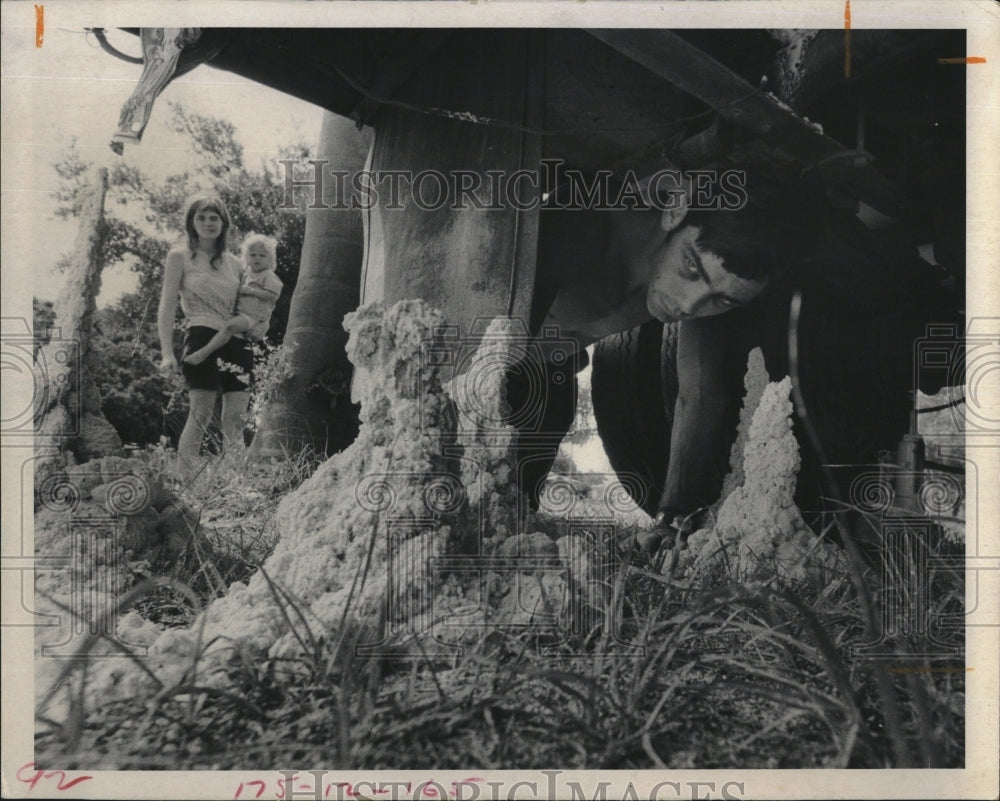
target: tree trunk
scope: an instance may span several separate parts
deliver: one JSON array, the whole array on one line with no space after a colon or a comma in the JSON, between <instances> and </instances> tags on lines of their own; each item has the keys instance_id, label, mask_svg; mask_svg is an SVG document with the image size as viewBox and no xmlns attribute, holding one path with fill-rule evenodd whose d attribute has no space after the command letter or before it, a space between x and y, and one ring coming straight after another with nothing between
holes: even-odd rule
<instances>
[{"instance_id":1,"label":"tree trunk","mask_svg":"<svg viewBox=\"0 0 1000 801\"><path fill-rule=\"evenodd\" d=\"M509 316L520 320L525 334L529 331L536 265L541 195L541 136L533 131L544 124L544 88L543 35L534 31L484 30L472 32L424 62L417 76L398 92L397 98L412 107L459 109L471 119L509 121L512 125L486 125L439 115L415 113L405 106L384 106L379 109L372 155L373 174L407 171L412 179L401 182L398 200L383 190L370 214L363 300L381 300L388 306L402 299L421 298L439 310L460 337L453 345L468 352L494 316ZM443 379L465 366L458 355L441 369ZM473 189L466 194L460 188L468 180ZM423 179L435 175L440 181Z\"/></svg>"},{"instance_id":2,"label":"tree trunk","mask_svg":"<svg viewBox=\"0 0 1000 801\"><path fill-rule=\"evenodd\" d=\"M351 120L328 112L324 117L317 157L323 172L322 199L316 191L316 204L309 198L311 206L325 205L333 208L308 208L298 281L291 302L284 344L291 348L290 377L281 384L266 409L260 429L251 448L258 454L296 453L307 446L328 454L341 450L352 441L357 431L357 407L351 404L349 390L351 370L345 351L347 335L342 326L343 315L358 308L363 247L362 219L360 210L336 208L352 199L350 178L339 183L330 178L331 169L353 173L364 168L371 140L371 130L359 130ZM315 190L307 187L299 191L309 193Z\"/></svg>"},{"instance_id":3,"label":"tree trunk","mask_svg":"<svg viewBox=\"0 0 1000 801\"><path fill-rule=\"evenodd\" d=\"M57 327L45 333L49 340L36 354L34 366L35 474L36 487L42 486L44 480L66 466L68 452L78 464L102 456L121 454L122 441L102 412L100 394L92 378L92 362L101 357L90 349L97 296L101 293L102 243L105 231L104 204L108 186L107 169L92 170L83 193L78 231L64 286L55 305Z\"/></svg>"}]
</instances>

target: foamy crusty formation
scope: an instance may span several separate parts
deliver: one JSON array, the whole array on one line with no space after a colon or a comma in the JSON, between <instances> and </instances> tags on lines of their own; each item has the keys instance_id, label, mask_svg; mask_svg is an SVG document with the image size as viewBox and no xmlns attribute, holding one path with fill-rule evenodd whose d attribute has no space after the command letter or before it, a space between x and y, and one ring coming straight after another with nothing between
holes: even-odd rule
<instances>
[{"instance_id":1,"label":"foamy crusty formation","mask_svg":"<svg viewBox=\"0 0 1000 801\"><path fill-rule=\"evenodd\" d=\"M191 629L166 631L152 640L150 631L130 619L130 629L139 630L149 646L148 667L167 684L179 679L202 647L206 651L199 661L199 675L209 681L213 670L222 666L234 646L247 646L260 651L286 654L297 640L276 598L288 609L296 607L305 619L290 615L302 637L306 626L318 634L337 629L348 611L355 620L371 619L384 605L389 594L387 561L390 526L399 560L409 562L407 568L390 571L398 586L391 588L397 597L426 599L427 558L444 552L451 529L443 520L451 509L444 508L434 484L447 487L447 468L441 456L441 437L454 427L451 403L441 387L436 366L422 354L438 334L442 320L440 314L420 301L403 301L388 310L376 303L344 318L350 336L346 350L356 366L362 405L362 425L355 443L323 464L309 480L282 500L275 515L280 541L264 566L247 584L233 584L226 596L212 603ZM128 660L95 660L90 685L107 694L133 694L151 681Z\"/></svg>"},{"instance_id":2,"label":"foamy crusty formation","mask_svg":"<svg viewBox=\"0 0 1000 801\"><path fill-rule=\"evenodd\" d=\"M157 640L161 628L132 612L118 619L117 608L126 608L145 594L143 575L173 570L190 577L194 572L192 561L178 562L197 536L195 514L165 488L160 475L137 459L105 457L57 472L35 489L40 505L34 514L35 590L33 609L41 626L35 629L34 642L36 656L35 685L39 700L77 663L68 657L89 654L88 675L97 674L104 685L116 685L124 698L145 681L110 638L140 654ZM164 675L180 677L189 665L174 660ZM65 710L65 697L55 698L57 707ZM51 705L44 711L54 715Z\"/></svg>"},{"instance_id":3,"label":"foamy crusty formation","mask_svg":"<svg viewBox=\"0 0 1000 801\"><path fill-rule=\"evenodd\" d=\"M509 411L505 375L525 354L523 324L514 318L497 317L489 323L471 360L467 370L454 379L450 388L457 409L457 437L463 452L461 475L470 503L469 510L481 519L468 521L470 529L486 539L472 546L489 550L516 532L518 511L524 507L516 479L516 429L508 423Z\"/></svg>"},{"instance_id":4,"label":"foamy crusty formation","mask_svg":"<svg viewBox=\"0 0 1000 801\"><path fill-rule=\"evenodd\" d=\"M537 556L520 547L524 535L517 536L514 430L506 424L502 366L518 359L517 340L508 320L493 321L467 372L481 384L474 396L456 387L454 401L442 387L434 350L441 351L442 316L422 301L402 301L388 309L373 303L346 317L347 353L356 367L355 385L362 404L360 432L352 445L320 466L314 475L279 503L275 523L280 538L273 554L247 584L232 584L227 595L211 603L191 628L161 632L132 613L119 621L119 631L126 638L149 647L145 664L167 687L179 681L196 662L199 683L224 682L223 668L236 647L279 656L297 651L300 637L329 636L355 625L384 621L387 628L422 631L431 614L450 613L475 626L500 622L530 622L543 599L546 605L562 604L565 587L555 543L548 549L557 562L541 579L533 562L520 571L515 560ZM135 697L154 684L131 660L94 660L89 665L88 688L94 698ZM483 605L479 570L467 576L433 573L430 560L443 555L470 554L491 558L510 538L514 562L503 575L486 575L488 585L503 585ZM456 431L456 420L464 420L461 433ZM461 540L454 533L462 528L467 535Z\"/></svg>"},{"instance_id":5,"label":"foamy crusty formation","mask_svg":"<svg viewBox=\"0 0 1000 801\"><path fill-rule=\"evenodd\" d=\"M720 498L720 503L744 482L744 452L754 414L757 409L764 391L769 381L762 350L758 347L752 349L748 355L747 371L744 378L745 394L740 412L736 438L732 446L730 456L730 472L725 476Z\"/></svg>"},{"instance_id":6,"label":"foamy crusty formation","mask_svg":"<svg viewBox=\"0 0 1000 801\"><path fill-rule=\"evenodd\" d=\"M273 581L306 600L324 628L338 625L349 604L352 616L371 617L387 597L386 577L390 535L401 559L406 555L430 557L445 551L451 528L444 519L461 504L461 489L442 453L442 438L454 428L452 404L440 385L438 366L427 355L444 323L439 313L421 301L402 301L387 310L379 304L368 306L344 318L350 335L346 350L355 367L355 380L361 400L361 429L353 445L324 464L308 482L280 502L276 520L282 540L265 566ZM395 574L417 583L428 580L425 564ZM397 587L397 592L410 592L413 588Z\"/></svg>"},{"instance_id":7,"label":"foamy crusty formation","mask_svg":"<svg viewBox=\"0 0 1000 801\"><path fill-rule=\"evenodd\" d=\"M262 646L285 650L295 642L274 602L268 581L293 594L318 632L337 630L347 614L358 620L372 619L386 603L390 593L410 601L427 597L429 579L427 560L446 551L451 528L442 519L455 509L461 495L442 456L441 441L454 427L451 403L441 386L436 365L426 354L444 323L439 313L421 301L403 301L386 310L381 304L371 304L345 317L344 325L350 334L346 350L355 367L355 385L361 401L361 426L355 443L323 464L301 487L281 500L275 520L281 540L261 572L244 588L237 587L209 609L209 625L216 621L233 636L248 635ZM393 540L394 571L388 570L390 536ZM245 628L238 622L250 614L255 624ZM454 497L441 501L440 494L451 491ZM390 574L397 586L386 587Z\"/></svg>"},{"instance_id":8,"label":"foamy crusty formation","mask_svg":"<svg viewBox=\"0 0 1000 801\"><path fill-rule=\"evenodd\" d=\"M800 461L798 445L792 430L791 381L786 377L783 381L767 384L752 420L743 454L743 481L725 499L719 509L714 527L696 532L688 538L688 558L691 571L702 574L725 571L729 578L740 581L772 577L791 582L806 580L810 567L834 565L840 557L839 549L820 541L807 526L793 500Z\"/></svg>"}]
</instances>

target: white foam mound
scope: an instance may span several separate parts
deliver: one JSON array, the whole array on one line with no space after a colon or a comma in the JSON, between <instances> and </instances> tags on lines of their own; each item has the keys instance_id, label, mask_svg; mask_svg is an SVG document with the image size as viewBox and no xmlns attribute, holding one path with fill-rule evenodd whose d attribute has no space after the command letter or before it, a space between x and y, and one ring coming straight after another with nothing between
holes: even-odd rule
<instances>
[{"instance_id":1,"label":"white foam mound","mask_svg":"<svg viewBox=\"0 0 1000 801\"><path fill-rule=\"evenodd\" d=\"M264 565L246 584L234 583L225 596L211 603L190 628L161 631L132 612L119 620L118 631L125 638L148 647L144 671L132 659L91 659L87 694L95 700L136 697L155 688L154 674L164 686L176 685L193 668L200 684L225 684L225 668L238 648L279 657L302 651L301 641L334 639L347 630L415 627L445 608L475 610L468 622L489 625L500 618L530 623L541 600L533 595L544 584L544 603L561 605L567 586L559 567L560 550L553 541L544 555L558 560L543 583L536 575L539 555L526 546L533 535L519 534L517 514L523 507L517 488L513 430L506 422L504 370L523 355L517 326L505 317L492 321L463 375L452 383L450 395L441 385L439 360L445 328L440 313L420 300L407 300L388 308L373 303L345 317L348 355L355 367L355 394L361 401L361 427L355 443L322 464L300 487L283 498L276 511L277 546ZM503 576L476 574L475 582L433 572L436 557L458 554L514 559ZM41 694L52 685L42 658L37 676ZM480 583L502 588L484 603ZM107 650L99 643L89 654L95 658ZM522 572L520 559L534 559Z\"/></svg>"},{"instance_id":2,"label":"white foam mound","mask_svg":"<svg viewBox=\"0 0 1000 801\"><path fill-rule=\"evenodd\" d=\"M840 557L839 549L818 539L805 523L794 501L800 459L798 445L792 430L791 381L786 377L782 381L769 383L764 389L752 418L743 451L742 480L721 503L713 527L697 531L689 537L687 557L690 569L696 573L724 572L728 578L739 581L774 577L787 581L805 581L813 569L834 564Z\"/></svg>"}]
</instances>

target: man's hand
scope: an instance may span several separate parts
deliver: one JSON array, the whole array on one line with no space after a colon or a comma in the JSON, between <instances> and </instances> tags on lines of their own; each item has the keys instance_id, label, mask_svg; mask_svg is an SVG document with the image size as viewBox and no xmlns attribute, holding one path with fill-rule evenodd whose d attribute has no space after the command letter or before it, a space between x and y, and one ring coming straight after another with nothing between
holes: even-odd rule
<instances>
[{"instance_id":1,"label":"man's hand","mask_svg":"<svg viewBox=\"0 0 1000 801\"><path fill-rule=\"evenodd\" d=\"M692 532L702 527L707 516L708 509L704 507L689 514L685 514L675 509L665 509L660 511L655 518L653 527L640 532L636 536L636 543L643 552L652 555L663 547L672 548L677 540L678 536L684 539Z\"/></svg>"}]
</instances>

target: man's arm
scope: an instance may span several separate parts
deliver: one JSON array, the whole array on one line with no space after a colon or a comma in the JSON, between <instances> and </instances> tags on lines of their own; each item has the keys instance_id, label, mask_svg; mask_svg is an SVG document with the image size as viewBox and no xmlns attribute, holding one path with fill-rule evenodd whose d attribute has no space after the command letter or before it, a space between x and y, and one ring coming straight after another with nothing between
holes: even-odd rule
<instances>
[{"instance_id":1,"label":"man's arm","mask_svg":"<svg viewBox=\"0 0 1000 801\"><path fill-rule=\"evenodd\" d=\"M668 525L676 514L688 514L715 501L720 493L737 424L747 354L754 343L749 340L742 313L738 311L716 316L686 320L681 323L677 350L678 395L675 407L667 476L659 507Z\"/></svg>"}]
</instances>

